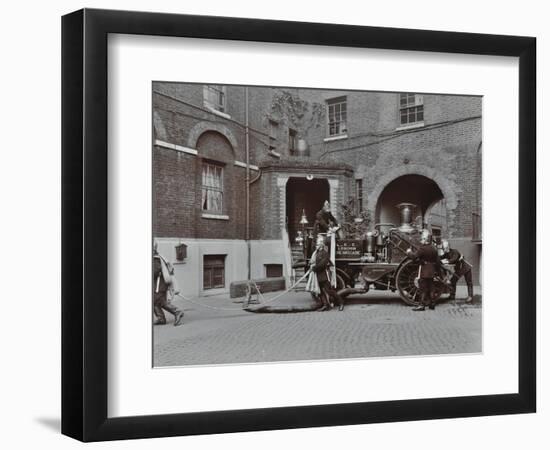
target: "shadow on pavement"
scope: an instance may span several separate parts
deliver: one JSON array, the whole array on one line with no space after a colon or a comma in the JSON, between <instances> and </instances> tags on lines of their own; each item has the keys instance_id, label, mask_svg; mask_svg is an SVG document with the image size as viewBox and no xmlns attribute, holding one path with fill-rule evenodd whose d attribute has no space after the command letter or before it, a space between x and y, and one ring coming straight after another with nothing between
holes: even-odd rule
<instances>
[{"instance_id":1,"label":"shadow on pavement","mask_svg":"<svg viewBox=\"0 0 550 450\"><path fill-rule=\"evenodd\" d=\"M311 299L307 301L301 300L295 304L275 305L251 305L243 310L255 313L291 313L315 311L321 307ZM353 295L345 298L345 306L356 305L386 305L395 304L410 307L396 294L392 295L386 292L378 295L374 291L363 295ZM451 300L446 296L439 299L437 305L450 305L454 306L458 305L465 306L481 306L481 295L474 295L474 300L470 303L465 303L465 299L460 298L455 300Z\"/></svg>"},{"instance_id":2,"label":"shadow on pavement","mask_svg":"<svg viewBox=\"0 0 550 450\"><path fill-rule=\"evenodd\" d=\"M51 431L55 431L57 433L61 432L61 419L58 417L38 417L40 418L35 418L35 422L36 422L51 430Z\"/></svg>"}]
</instances>

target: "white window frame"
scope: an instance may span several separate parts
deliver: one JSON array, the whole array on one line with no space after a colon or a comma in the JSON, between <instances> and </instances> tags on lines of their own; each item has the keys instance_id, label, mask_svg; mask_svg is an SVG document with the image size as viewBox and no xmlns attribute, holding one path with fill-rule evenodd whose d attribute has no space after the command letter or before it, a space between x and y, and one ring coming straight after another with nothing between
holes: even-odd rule
<instances>
[{"instance_id":1,"label":"white window frame","mask_svg":"<svg viewBox=\"0 0 550 450\"><path fill-rule=\"evenodd\" d=\"M348 121L347 110L347 96L344 96L326 100L327 114L327 137L330 138L343 136L347 136L347 125ZM334 117L338 116L336 120L331 121L331 116ZM346 106L344 112L342 112L342 105ZM334 110L331 115L331 108L335 109Z\"/></svg>"},{"instance_id":2,"label":"white window frame","mask_svg":"<svg viewBox=\"0 0 550 450\"><path fill-rule=\"evenodd\" d=\"M398 129L403 129L411 127L422 126L424 125L424 101L423 95L412 93L400 93L398 96ZM404 123L401 119L406 116L406 120ZM410 120L412 115L415 120ZM421 119L417 118L421 115Z\"/></svg>"},{"instance_id":3,"label":"white window frame","mask_svg":"<svg viewBox=\"0 0 550 450\"><path fill-rule=\"evenodd\" d=\"M213 110L223 114L227 114L226 110L227 106L227 95L226 86L220 85L204 85L203 94L203 100L204 106L211 110ZM217 99L214 98L217 96Z\"/></svg>"},{"instance_id":4,"label":"white window frame","mask_svg":"<svg viewBox=\"0 0 550 450\"><path fill-rule=\"evenodd\" d=\"M212 215L223 215L224 209L224 168L222 165L211 162L206 161L202 161L201 170L201 208L202 212ZM221 204L219 209L204 208L204 192L206 189L206 195L208 198L208 191L213 191L221 193ZM220 172L220 186L211 186L205 183L204 169L209 167L217 171L218 169Z\"/></svg>"}]
</instances>

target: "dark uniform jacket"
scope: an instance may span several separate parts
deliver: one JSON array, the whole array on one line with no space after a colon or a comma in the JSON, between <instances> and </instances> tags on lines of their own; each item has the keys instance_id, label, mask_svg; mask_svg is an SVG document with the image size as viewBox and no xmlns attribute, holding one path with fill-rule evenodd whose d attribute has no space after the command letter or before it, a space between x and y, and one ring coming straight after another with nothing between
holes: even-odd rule
<instances>
[{"instance_id":1,"label":"dark uniform jacket","mask_svg":"<svg viewBox=\"0 0 550 450\"><path fill-rule=\"evenodd\" d=\"M153 260L153 291L157 293L157 280L160 276L158 292L165 292L168 290L168 286L164 279L162 272L161 262L160 257L154 255Z\"/></svg>"},{"instance_id":2,"label":"dark uniform jacket","mask_svg":"<svg viewBox=\"0 0 550 450\"><path fill-rule=\"evenodd\" d=\"M327 250L323 249L318 249L316 253L315 263L314 270L316 272L318 281L320 283L327 281L329 281L328 269L331 264L330 256Z\"/></svg>"},{"instance_id":3,"label":"dark uniform jacket","mask_svg":"<svg viewBox=\"0 0 550 450\"><path fill-rule=\"evenodd\" d=\"M447 259L449 262L449 264L455 265L455 273L460 276L472 269L471 266L463 259L462 255L458 250L454 249L449 249L449 251L442 256L442 259Z\"/></svg>"},{"instance_id":4,"label":"dark uniform jacket","mask_svg":"<svg viewBox=\"0 0 550 450\"><path fill-rule=\"evenodd\" d=\"M420 265L420 278L433 278L437 271L440 264L439 254L432 244L421 244L415 252L414 249L410 255L411 259L418 261Z\"/></svg>"},{"instance_id":5,"label":"dark uniform jacket","mask_svg":"<svg viewBox=\"0 0 550 450\"><path fill-rule=\"evenodd\" d=\"M316 218L314 228L316 229L314 230L315 234L320 233L327 233L331 224L337 225L337 221L331 213L330 211L326 211L323 209L316 213Z\"/></svg>"}]
</instances>

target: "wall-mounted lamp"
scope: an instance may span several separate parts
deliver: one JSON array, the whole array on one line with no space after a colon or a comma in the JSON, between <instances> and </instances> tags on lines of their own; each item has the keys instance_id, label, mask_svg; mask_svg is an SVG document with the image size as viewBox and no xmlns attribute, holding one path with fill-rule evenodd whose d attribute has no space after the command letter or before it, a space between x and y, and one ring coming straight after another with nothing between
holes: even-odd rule
<instances>
[{"instance_id":1,"label":"wall-mounted lamp","mask_svg":"<svg viewBox=\"0 0 550 450\"><path fill-rule=\"evenodd\" d=\"M187 257L187 245L182 243L181 243L175 247L176 255L176 260L181 262L185 260Z\"/></svg>"}]
</instances>

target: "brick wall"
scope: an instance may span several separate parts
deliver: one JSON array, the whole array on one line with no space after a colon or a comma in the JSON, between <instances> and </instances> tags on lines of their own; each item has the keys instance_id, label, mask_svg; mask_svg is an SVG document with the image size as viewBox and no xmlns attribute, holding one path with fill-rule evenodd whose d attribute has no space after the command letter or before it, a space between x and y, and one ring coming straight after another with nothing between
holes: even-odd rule
<instances>
[{"instance_id":1,"label":"brick wall","mask_svg":"<svg viewBox=\"0 0 550 450\"><path fill-rule=\"evenodd\" d=\"M203 104L203 84L165 83L153 82L153 119L155 138L181 146L195 148L197 140L204 131L215 129L224 135L230 141L235 153L235 159L245 161L245 140L244 127L235 122L244 123L244 116L240 104L228 100L227 114L230 114L230 119L215 114L207 110ZM241 91L245 88L237 87L228 89L227 98L233 99L242 97ZM244 105L244 96L241 104Z\"/></svg>"},{"instance_id":2,"label":"brick wall","mask_svg":"<svg viewBox=\"0 0 550 450\"><path fill-rule=\"evenodd\" d=\"M192 236L195 230L196 210L200 206L200 190L196 190L197 166L197 158L191 155L155 146L153 150L153 232L155 236L171 237L186 236Z\"/></svg>"},{"instance_id":3,"label":"brick wall","mask_svg":"<svg viewBox=\"0 0 550 450\"><path fill-rule=\"evenodd\" d=\"M276 119L279 124L275 148L283 156L288 157L288 127L296 129L309 145L310 161L345 162L354 167L354 177L363 179L364 201L366 207L374 211L377 199L372 195L384 187L385 178L397 168L401 171L398 175L418 173L434 179L448 197L448 218L451 237L470 236L472 231L472 213L481 211L481 119L481 97L424 95L424 128L399 131L398 94L384 93L250 87L249 91L250 143L250 162L259 165L273 160L267 153L269 141L269 119ZM244 238L245 208L245 170L226 162L225 177L228 181L226 197L231 212L229 221L213 221L200 218L200 201L192 191L200 193L200 173L199 158L162 148L154 148L155 201L154 232L166 236L183 236ZM227 113L231 116L230 120L202 110L203 85L189 85L178 83L153 83L153 115L155 138L186 147L198 142L203 132L211 128L223 135L232 146L235 160L245 161L245 129L233 121L244 123L244 87L234 86L227 87ZM251 187L251 238L256 239L276 239L280 237L279 198L275 173L264 173ZM327 143L325 100L343 95L348 97L348 138ZM352 178L342 176L339 194L342 201L353 193ZM204 147L214 149L218 144L212 142Z\"/></svg>"},{"instance_id":4,"label":"brick wall","mask_svg":"<svg viewBox=\"0 0 550 450\"><path fill-rule=\"evenodd\" d=\"M472 236L472 212L479 212L481 208L481 156L480 152L481 132L481 98L475 97L424 95L424 128L399 131L398 94L374 93L348 93L348 138L329 142L323 140L326 136L326 126L314 129L308 136L312 157L319 160L346 161L356 168L354 177L363 179L364 198L371 203L366 206L374 212L377 199L370 196L385 175L397 167L405 168L408 163L411 171L402 170L400 175L418 173L417 168L423 169L421 174L428 173L438 174L440 183L445 184L446 191L452 193L455 199L447 205L451 208L448 215L449 231L453 237ZM321 96L326 98L328 94L323 92Z\"/></svg>"}]
</instances>

